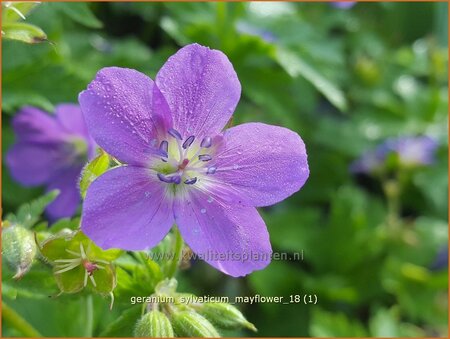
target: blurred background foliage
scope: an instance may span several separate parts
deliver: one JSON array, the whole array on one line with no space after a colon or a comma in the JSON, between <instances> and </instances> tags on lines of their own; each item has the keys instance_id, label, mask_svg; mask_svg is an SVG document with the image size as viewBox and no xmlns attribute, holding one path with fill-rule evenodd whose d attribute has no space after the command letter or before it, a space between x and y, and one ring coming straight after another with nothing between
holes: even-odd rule
<instances>
[{"instance_id":1,"label":"blurred background foliage","mask_svg":"<svg viewBox=\"0 0 450 339\"><path fill-rule=\"evenodd\" d=\"M303 261L274 261L265 269L242 279L230 278L198 261L180 275L180 290L200 294L238 296L259 294L269 296L317 294L318 305L290 304L264 304L240 305L243 312L258 329L257 336L447 336L448 307L447 228L448 205L447 130L448 108L447 67L447 3L358 3L347 11L325 3L42 3L27 15L26 22L42 28L49 41L31 45L5 39L2 43L2 156L14 141L9 119L24 105L34 105L51 112L56 103L77 101L78 92L85 88L100 68L111 65L134 68L153 77L168 57L185 44L196 42L223 51L230 59L242 84L242 98L236 110L233 123L258 121L285 126L298 132L306 143L311 174L304 188L286 201L262 211L270 233L274 250L289 253L304 252ZM388 200L383 192L381 181L368 175L353 175L348 168L353 161L389 137L428 134L440 143L435 164L409 170L401 195L400 221L394 228L389 221ZM37 329L45 336L81 336L85 324L85 301L79 295L47 298L55 292L50 277L35 270L24 278L19 291L4 288L4 298ZM137 307L131 308L126 290L121 295L119 271L118 293L114 311L107 311L108 305L99 297L94 298L93 335L132 335L126 319L133 319ZM2 189L4 213L16 210L18 206L42 194L42 190L25 188L14 182L3 166ZM124 282L145 289L146 280ZM111 321L119 316L125 320L111 328ZM3 336L18 334L5 326ZM248 335L244 332L234 332L229 335Z\"/></svg>"}]
</instances>

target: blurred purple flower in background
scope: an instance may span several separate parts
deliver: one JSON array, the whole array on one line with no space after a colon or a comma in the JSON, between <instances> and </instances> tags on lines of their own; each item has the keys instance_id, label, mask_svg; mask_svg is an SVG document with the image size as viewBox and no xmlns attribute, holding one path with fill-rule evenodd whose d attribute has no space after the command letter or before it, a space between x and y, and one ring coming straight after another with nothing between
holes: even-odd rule
<instances>
[{"instance_id":1,"label":"blurred purple flower in background","mask_svg":"<svg viewBox=\"0 0 450 339\"><path fill-rule=\"evenodd\" d=\"M330 2L331 6L342 9L348 9L356 5L357 1L337 1L335 2Z\"/></svg>"},{"instance_id":2,"label":"blurred purple flower in background","mask_svg":"<svg viewBox=\"0 0 450 339\"><path fill-rule=\"evenodd\" d=\"M448 254L449 256L448 250L448 246L444 246L446 247L441 248L434 259L433 263L429 266L432 271L437 271L441 270L448 269Z\"/></svg>"},{"instance_id":3,"label":"blurred purple flower in background","mask_svg":"<svg viewBox=\"0 0 450 339\"><path fill-rule=\"evenodd\" d=\"M411 167L423 165L431 165L435 160L435 154L438 144L435 140L427 136L408 136L396 138L388 139L374 150L367 152L359 159L352 163L350 168L352 172L359 173L372 173L383 168L388 157L392 154L397 155L399 164L403 167Z\"/></svg>"},{"instance_id":4,"label":"blurred purple flower in background","mask_svg":"<svg viewBox=\"0 0 450 339\"><path fill-rule=\"evenodd\" d=\"M142 250L157 245L176 222L182 236L192 250L214 267L232 276L242 276L266 266L270 263L272 250L266 226L255 207L272 205L290 196L302 187L309 175L305 145L298 134L285 128L258 123L246 123L221 132L233 113L241 95L241 86L232 65L223 53L193 43L181 49L166 62L157 75L155 82L145 75L134 70L114 67L104 68L80 95L79 99L90 133L102 148L126 165L114 168L97 178L88 188L83 207L81 228L96 244L104 249L115 247L130 250Z\"/></svg>"},{"instance_id":5,"label":"blurred purple flower in background","mask_svg":"<svg viewBox=\"0 0 450 339\"><path fill-rule=\"evenodd\" d=\"M78 179L81 171L86 162L95 155L95 144L89 136L79 105L69 104L59 104L55 110L55 115L51 115L39 109L32 107L23 107L12 121L12 126L16 136L16 142L6 155L6 161L12 177L24 186L34 186L45 185L48 191L56 189L60 189L60 194L46 209L48 216L53 220L64 217L70 217L75 213L81 199L78 187Z\"/></svg>"},{"instance_id":6,"label":"blurred purple flower in background","mask_svg":"<svg viewBox=\"0 0 450 339\"><path fill-rule=\"evenodd\" d=\"M240 21L236 25L236 29L239 33L257 37L261 38L263 40L268 43L272 43L276 42L277 38L271 31L256 26L249 23Z\"/></svg>"}]
</instances>

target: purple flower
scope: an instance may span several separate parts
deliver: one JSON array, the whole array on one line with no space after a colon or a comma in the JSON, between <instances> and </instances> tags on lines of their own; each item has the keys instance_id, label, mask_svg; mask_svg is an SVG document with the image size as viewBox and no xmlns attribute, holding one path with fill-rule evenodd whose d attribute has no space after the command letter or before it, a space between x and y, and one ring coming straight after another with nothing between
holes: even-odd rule
<instances>
[{"instance_id":1,"label":"purple flower","mask_svg":"<svg viewBox=\"0 0 450 339\"><path fill-rule=\"evenodd\" d=\"M389 155L394 154L398 157L399 164L404 167L414 167L420 165L431 165L435 160L435 152L438 146L437 142L428 136L406 136L408 137L403 137L388 139L374 150L366 153L359 159L354 162L350 167L353 172L358 173L370 173L375 172L383 168L386 160Z\"/></svg>"},{"instance_id":2,"label":"purple flower","mask_svg":"<svg viewBox=\"0 0 450 339\"><path fill-rule=\"evenodd\" d=\"M95 152L95 144L88 134L81 111L78 105L68 104L60 104L56 108L54 117L34 107L25 107L13 118L12 126L16 136L16 142L9 151L6 157L6 162L14 179L25 186L34 186L45 185L48 191L56 189L60 189L60 194L46 209L48 216L53 220L64 217L70 217L75 213L81 199L78 189L78 178L82 169L88 158L93 156Z\"/></svg>"},{"instance_id":3,"label":"purple flower","mask_svg":"<svg viewBox=\"0 0 450 339\"><path fill-rule=\"evenodd\" d=\"M145 75L134 70L114 67L101 69L87 89L80 94L79 99L91 135L103 149L125 164L110 170L95 180L88 189L83 207L81 228L96 244L105 249L114 247L129 250L140 250L152 247L159 243L175 222L184 239L194 252L214 267L232 276L242 276L268 265L272 251L266 226L255 207L271 205L283 200L300 189L308 177L309 171L304 143L296 133L285 128L258 123L243 124L221 132L231 117L240 98L241 86L232 65L223 53L193 43L183 48L170 58L157 74L155 82Z\"/></svg>"},{"instance_id":4,"label":"purple flower","mask_svg":"<svg viewBox=\"0 0 450 339\"><path fill-rule=\"evenodd\" d=\"M355 1L338 1L334 2L330 2L331 6L342 9L348 9L354 6L357 2Z\"/></svg>"}]
</instances>

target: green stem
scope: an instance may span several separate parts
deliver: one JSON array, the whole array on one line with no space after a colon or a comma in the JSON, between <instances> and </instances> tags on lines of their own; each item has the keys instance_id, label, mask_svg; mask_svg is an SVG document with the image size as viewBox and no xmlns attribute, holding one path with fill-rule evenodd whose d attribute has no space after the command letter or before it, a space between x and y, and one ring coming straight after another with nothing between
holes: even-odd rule
<instances>
[{"instance_id":1,"label":"green stem","mask_svg":"<svg viewBox=\"0 0 450 339\"><path fill-rule=\"evenodd\" d=\"M23 318L14 310L9 306L6 303L2 302L2 318L14 328L26 337L44 337L36 329Z\"/></svg>"},{"instance_id":2,"label":"green stem","mask_svg":"<svg viewBox=\"0 0 450 339\"><path fill-rule=\"evenodd\" d=\"M89 338L93 336L93 318L94 314L93 309L93 300L92 295L88 295L86 298L86 315L85 313L86 318L85 333L85 337Z\"/></svg>"},{"instance_id":3,"label":"green stem","mask_svg":"<svg viewBox=\"0 0 450 339\"><path fill-rule=\"evenodd\" d=\"M181 256L184 244L183 240L179 231L177 227L175 227L174 230L175 240L174 251L174 255L172 260L168 268L167 273L167 278L171 278L176 274Z\"/></svg>"},{"instance_id":4,"label":"green stem","mask_svg":"<svg viewBox=\"0 0 450 339\"><path fill-rule=\"evenodd\" d=\"M400 185L397 179L393 180L388 180L383 183L383 189L386 197L387 203L387 222L388 226L394 229L398 226L400 219L400 210L401 212L400 203Z\"/></svg>"}]
</instances>

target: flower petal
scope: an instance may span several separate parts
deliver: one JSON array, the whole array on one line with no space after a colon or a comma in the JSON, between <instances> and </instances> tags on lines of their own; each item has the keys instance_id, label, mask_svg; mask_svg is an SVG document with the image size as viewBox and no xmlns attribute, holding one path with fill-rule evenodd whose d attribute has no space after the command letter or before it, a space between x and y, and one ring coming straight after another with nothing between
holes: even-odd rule
<instances>
[{"instance_id":1,"label":"flower petal","mask_svg":"<svg viewBox=\"0 0 450 339\"><path fill-rule=\"evenodd\" d=\"M62 140L66 137L66 133L62 130L56 119L49 114L37 108L27 106L21 109L14 117L12 121L12 125L18 140L23 142L42 143L56 142Z\"/></svg>"},{"instance_id":2,"label":"flower petal","mask_svg":"<svg viewBox=\"0 0 450 339\"><path fill-rule=\"evenodd\" d=\"M191 44L181 49L166 62L157 75L155 82L168 102L172 115L174 127L185 137L192 135L199 137L206 136L213 136L220 132L231 117L239 100L241 91L240 83L234 70L228 59L222 52L195 44Z\"/></svg>"},{"instance_id":3,"label":"flower petal","mask_svg":"<svg viewBox=\"0 0 450 339\"><path fill-rule=\"evenodd\" d=\"M54 144L38 144L26 142L19 142L10 149L6 156L6 162L9 168L12 177L23 185L29 186L40 185L45 183L59 170L58 165L62 164L65 156L61 151L60 147Z\"/></svg>"},{"instance_id":4,"label":"flower petal","mask_svg":"<svg viewBox=\"0 0 450 339\"><path fill-rule=\"evenodd\" d=\"M191 191L189 195L184 198L175 200L174 210L176 222L184 239L191 248L199 257L226 274L236 277L245 275L265 267L270 263L272 252L266 225L254 207L231 206L220 200L212 199L198 191Z\"/></svg>"},{"instance_id":5,"label":"flower petal","mask_svg":"<svg viewBox=\"0 0 450 339\"><path fill-rule=\"evenodd\" d=\"M78 136L82 138L87 144L88 150L88 158L92 160L95 156L96 148L96 144L87 129L83 114L79 105L71 104L61 104L55 107L56 118L63 129L67 131L68 135L73 136Z\"/></svg>"},{"instance_id":6,"label":"flower petal","mask_svg":"<svg viewBox=\"0 0 450 339\"><path fill-rule=\"evenodd\" d=\"M68 217L72 217L75 213L80 203L81 199L80 193L78 187L78 180L82 167L66 169L61 171L52 179L50 184L47 187L47 192L56 189L60 190L58 197L53 202L47 206L46 211L49 217L53 220Z\"/></svg>"},{"instance_id":7,"label":"flower petal","mask_svg":"<svg viewBox=\"0 0 450 339\"><path fill-rule=\"evenodd\" d=\"M60 125L70 134L74 134L86 138L89 136L87 129L81 109L78 105L72 104L61 104L57 106L56 105L55 110L56 118Z\"/></svg>"},{"instance_id":8,"label":"flower petal","mask_svg":"<svg viewBox=\"0 0 450 339\"><path fill-rule=\"evenodd\" d=\"M266 206L274 204L288 197L300 189L306 181L309 175L309 171L305 146L299 135L286 128L258 123L247 123L228 129L224 134L225 145L214 159L217 170L214 175L207 176L203 182L208 189L234 200L245 205L256 206Z\"/></svg>"},{"instance_id":9,"label":"flower petal","mask_svg":"<svg viewBox=\"0 0 450 339\"><path fill-rule=\"evenodd\" d=\"M144 168L131 166L122 166L110 170L95 180L88 189L83 206L81 230L99 246L103 249L114 248L120 248L126 250L142 250L154 246L160 242L171 228L173 222L172 201L165 196L167 185L155 180L156 176L150 174L149 170Z\"/></svg>"},{"instance_id":10,"label":"flower petal","mask_svg":"<svg viewBox=\"0 0 450 339\"><path fill-rule=\"evenodd\" d=\"M91 82L86 90L80 93L79 100L89 132L100 147L123 162L138 165L145 161L145 154L153 154L156 150L156 139L159 133L168 129L170 125L170 115L167 104L158 89L150 78L140 72L125 68L109 67L103 69L98 72L95 79Z\"/></svg>"}]
</instances>

